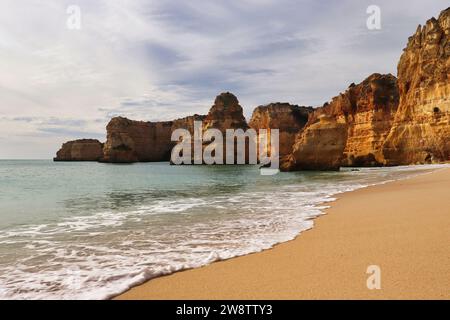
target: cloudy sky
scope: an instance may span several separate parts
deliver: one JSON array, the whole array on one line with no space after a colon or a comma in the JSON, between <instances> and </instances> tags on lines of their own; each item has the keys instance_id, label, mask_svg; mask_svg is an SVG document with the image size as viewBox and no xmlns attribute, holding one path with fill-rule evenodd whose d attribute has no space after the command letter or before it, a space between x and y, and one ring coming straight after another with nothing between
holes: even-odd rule
<instances>
[{"instance_id":1,"label":"cloudy sky","mask_svg":"<svg viewBox=\"0 0 450 320\"><path fill-rule=\"evenodd\" d=\"M345 89L351 82L358 82L375 72L396 74L396 64L408 37L413 33L418 25L448 6L448 0L363 1L359 0L296 0L169 0L46 0L2 0L0 18L0 158L51 158L64 141L79 138L105 139L105 126L112 116L121 115L140 120L167 120L195 113L206 113L218 93L228 90L236 94L248 118L255 106L275 101L318 106ZM366 8L373 3L381 8L381 30L368 30ZM69 29L67 7L77 5L81 11L81 29Z\"/></svg>"}]
</instances>

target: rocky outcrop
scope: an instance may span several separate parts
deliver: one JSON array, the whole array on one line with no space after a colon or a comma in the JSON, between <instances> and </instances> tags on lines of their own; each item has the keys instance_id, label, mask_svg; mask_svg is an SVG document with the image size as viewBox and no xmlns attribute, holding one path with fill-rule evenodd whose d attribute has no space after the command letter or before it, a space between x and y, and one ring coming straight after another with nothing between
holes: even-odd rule
<instances>
[{"instance_id":1,"label":"rocky outcrop","mask_svg":"<svg viewBox=\"0 0 450 320\"><path fill-rule=\"evenodd\" d=\"M193 132L194 121L202 121L204 116L195 115L173 121L155 122L150 122L136 121L121 117L116 117L112 119L107 126L107 140L104 147L102 162L124 163L169 161L171 150L175 144L171 139L171 135L174 130L179 128L183 128Z\"/></svg>"},{"instance_id":2,"label":"rocky outcrop","mask_svg":"<svg viewBox=\"0 0 450 320\"><path fill-rule=\"evenodd\" d=\"M107 124L107 140L104 147L104 156L101 161L108 162L121 163L157 161L163 161L167 156L169 145L172 123L168 121L166 122L151 122L135 121L120 117L115 117Z\"/></svg>"},{"instance_id":3,"label":"rocky outcrop","mask_svg":"<svg viewBox=\"0 0 450 320\"><path fill-rule=\"evenodd\" d=\"M257 107L253 112L249 125L253 129L257 132L261 129L279 129L279 154L281 158L290 154L297 134L301 131L308 121L309 114L315 110L311 107L301 107L296 105L292 105L288 103L273 103L266 105Z\"/></svg>"},{"instance_id":4,"label":"rocky outcrop","mask_svg":"<svg viewBox=\"0 0 450 320\"><path fill-rule=\"evenodd\" d=\"M425 26L419 26L415 34L411 36L398 64L398 80L392 75L373 74L358 85L353 84L344 92L321 107L313 110L283 103L276 103L256 108L248 126L237 97L227 91L217 96L207 116L194 116L172 121L158 122L134 121L119 117L112 119L107 127L107 139L101 156L101 143L95 140L79 140L65 143L54 160L97 160L112 162L169 161L172 147L171 134L176 128L186 128L193 134L194 120L202 121L203 130L214 128L224 133L229 129L279 129L281 165L282 170L333 170L343 166L385 166L450 161L450 7L435 18L428 20Z\"/></svg>"},{"instance_id":5,"label":"rocky outcrop","mask_svg":"<svg viewBox=\"0 0 450 320\"><path fill-rule=\"evenodd\" d=\"M436 162L450 160L450 12L450 8L440 13L439 19L431 18L424 27L419 26L415 34L410 38L398 64L398 82L400 97L400 104L392 128L383 147L383 154L387 165L397 165Z\"/></svg>"},{"instance_id":6,"label":"rocky outcrop","mask_svg":"<svg viewBox=\"0 0 450 320\"><path fill-rule=\"evenodd\" d=\"M399 99L396 78L392 75L373 74L358 85L353 84L344 92L322 107L315 110L310 116L307 124L303 132L299 133L296 139L291 156L282 163L282 170L334 170L343 165L356 166L367 166L382 165L384 161L382 153L383 143L389 132L398 106Z\"/></svg>"},{"instance_id":7,"label":"rocky outcrop","mask_svg":"<svg viewBox=\"0 0 450 320\"><path fill-rule=\"evenodd\" d=\"M382 154L382 146L390 130L396 112L398 107L399 99L397 84L397 79L391 75L385 75L375 74L364 80L359 86L354 86L349 89L350 95L350 102L353 107L347 118L348 130L348 137L343 155L343 161L342 165L353 166L377 166L385 164L385 160Z\"/></svg>"},{"instance_id":8,"label":"rocky outcrop","mask_svg":"<svg viewBox=\"0 0 450 320\"><path fill-rule=\"evenodd\" d=\"M103 155L103 145L100 141L93 139L81 139L67 142L63 144L61 148L57 153L53 161L98 161Z\"/></svg>"},{"instance_id":9,"label":"rocky outcrop","mask_svg":"<svg viewBox=\"0 0 450 320\"><path fill-rule=\"evenodd\" d=\"M439 19L431 18L424 27L419 26L415 34L410 38L398 65L398 81L391 75L374 74L358 85L351 85L348 90L312 114L303 132L298 135L292 153L282 164L284 170L317 169L336 169L342 165L356 166L397 165L432 163L450 160L450 8L440 13Z\"/></svg>"},{"instance_id":10,"label":"rocky outcrop","mask_svg":"<svg viewBox=\"0 0 450 320\"><path fill-rule=\"evenodd\" d=\"M240 105L236 96L229 92L224 92L217 96L207 115L203 120L202 127L203 133L209 129L217 129L222 133L223 139L222 161L225 165L227 161L226 134L226 129L231 129L235 130L239 129L246 130L249 128L243 113L243 109ZM192 147L193 152L192 155L192 163L197 164L205 163L202 160L202 155L208 145L214 146L216 142L214 141L207 141L203 140L202 150L202 154L195 154L193 144ZM239 148L237 148L237 140L235 140L233 153L235 164L238 158ZM248 154L247 150L248 146L248 141L245 141L246 145L245 154L242 153L246 163L248 159ZM217 156L217 161L220 161ZM192 141L194 145L194 138Z\"/></svg>"},{"instance_id":11,"label":"rocky outcrop","mask_svg":"<svg viewBox=\"0 0 450 320\"><path fill-rule=\"evenodd\" d=\"M243 111L237 99L233 94L226 92L216 97L214 104L211 108L207 116L196 115L172 121L160 122L151 122L135 121L120 117L113 118L107 126L107 140L104 147L104 156L100 161L118 163L145 162L170 161L171 150L176 143L171 141L171 135L173 131L180 128L187 129L193 136L194 126L194 121L198 121L202 122L203 130L211 128L215 128L225 133L226 129L247 129L248 126L243 115Z\"/></svg>"},{"instance_id":12,"label":"rocky outcrop","mask_svg":"<svg viewBox=\"0 0 450 320\"><path fill-rule=\"evenodd\" d=\"M205 131L210 128L214 128L218 129L225 134L226 129L241 129L246 130L248 127L248 125L243 114L243 110L236 96L229 92L224 92L226 93L222 93L216 97L214 103L204 121L203 127Z\"/></svg>"},{"instance_id":13,"label":"rocky outcrop","mask_svg":"<svg viewBox=\"0 0 450 320\"><path fill-rule=\"evenodd\" d=\"M242 109L236 97L232 93L223 93L216 97L214 105L211 108L207 116L196 115L172 121L158 122L151 122L135 121L120 117L113 118L107 126L107 139L104 149L104 156L101 161L119 163L144 162L169 161L172 149L176 142L171 142L171 135L174 130L181 128L186 129L192 134L194 130L194 121L199 121L203 123L203 129L216 128L223 132L227 129L248 128Z\"/></svg>"},{"instance_id":14,"label":"rocky outcrop","mask_svg":"<svg viewBox=\"0 0 450 320\"><path fill-rule=\"evenodd\" d=\"M195 115L182 118L172 121L172 125L171 130L172 132L177 129L184 129L188 130L193 136L194 130L194 122L198 121L203 123L206 117L205 115L201 115L195 114Z\"/></svg>"},{"instance_id":15,"label":"rocky outcrop","mask_svg":"<svg viewBox=\"0 0 450 320\"><path fill-rule=\"evenodd\" d=\"M300 134L299 134L291 155L286 158L282 158L281 166L281 170L287 171L296 170L337 170L341 165L344 150L347 138L347 128L346 124L337 122L334 117L323 114L318 117L319 121L310 125Z\"/></svg>"}]
</instances>

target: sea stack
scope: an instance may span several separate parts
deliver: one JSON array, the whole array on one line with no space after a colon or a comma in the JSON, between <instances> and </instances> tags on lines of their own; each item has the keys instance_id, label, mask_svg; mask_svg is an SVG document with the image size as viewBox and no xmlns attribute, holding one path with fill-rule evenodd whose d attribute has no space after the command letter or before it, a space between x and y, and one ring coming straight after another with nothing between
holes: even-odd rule
<instances>
[{"instance_id":1,"label":"sea stack","mask_svg":"<svg viewBox=\"0 0 450 320\"><path fill-rule=\"evenodd\" d=\"M80 140L69 141L63 144L61 148L57 153L55 158L52 160L57 161L98 161L103 155L103 145L100 141L93 139L78 139Z\"/></svg>"},{"instance_id":2,"label":"sea stack","mask_svg":"<svg viewBox=\"0 0 450 320\"><path fill-rule=\"evenodd\" d=\"M228 129L241 129L246 130L248 127L248 125L243 114L243 108L241 107L237 98L235 95L229 92L225 92L220 94L216 97L213 105L210 109L204 121L203 128L205 130L212 128L218 129L224 133Z\"/></svg>"},{"instance_id":3,"label":"sea stack","mask_svg":"<svg viewBox=\"0 0 450 320\"><path fill-rule=\"evenodd\" d=\"M169 161L171 150L175 144L171 139L171 135L174 130L179 128L183 128L193 132L194 121L202 121L205 116L195 115L184 118L171 121L152 122L136 121L121 117L115 117L107 124L107 139L103 151L104 155L101 160L102 162L121 163L146 162L150 162Z\"/></svg>"}]
</instances>

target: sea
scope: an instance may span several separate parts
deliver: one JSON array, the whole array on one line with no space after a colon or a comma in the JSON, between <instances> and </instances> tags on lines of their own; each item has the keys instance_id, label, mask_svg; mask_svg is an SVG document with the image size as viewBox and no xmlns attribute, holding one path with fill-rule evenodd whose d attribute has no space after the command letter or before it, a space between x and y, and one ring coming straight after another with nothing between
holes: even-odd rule
<instances>
[{"instance_id":1,"label":"sea","mask_svg":"<svg viewBox=\"0 0 450 320\"><path fill-rule=\"evenodd\" d=\"M301 172L281 173L271 176L261 175L258 166L172 166L166 163L106 164L91 162L53 162L49 160L0 160L0 299L109 299L135 286L153 278L183 270L203 266L216 261L261 251L293 239L314 226L314 218L320 216L338 194L374 185L427 173L443 166L436 165L378 168L344 168L337 172Z\"/></svg>"}]
</instances>

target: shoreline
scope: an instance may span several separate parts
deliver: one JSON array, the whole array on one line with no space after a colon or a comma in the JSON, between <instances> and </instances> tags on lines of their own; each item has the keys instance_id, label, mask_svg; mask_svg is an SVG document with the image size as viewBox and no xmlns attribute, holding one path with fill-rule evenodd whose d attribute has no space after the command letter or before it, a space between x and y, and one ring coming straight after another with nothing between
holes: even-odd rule
<instances>
[{"instance_id":1,"label":"shoreline","mask_svg":"<svg viewBox=\"0 0 450 320\"><path fill-rule=\"evenodd\" d=\"M336 200L330 203L330 207L324 210L324 214L314 219L314 228L302 232L293 240L278 244L270 249L213 263L199 268L185 270L152 279L117 296L113 299L321 299L450 299L450 260L446 249L450 236L444 230L450 230L450 200L446 199L445 192L450 186L450 168L441 168L402 180L390 181L335 195ZM366 272L369 265L379 265L381 270L381 290L368 290L366 283L369 276ZM416 193L427 200L422 206ZM429 214L434 214L438 220L429 219ZM423 205L429 208L424 210Z\"/></svg>"}]
</instances>

